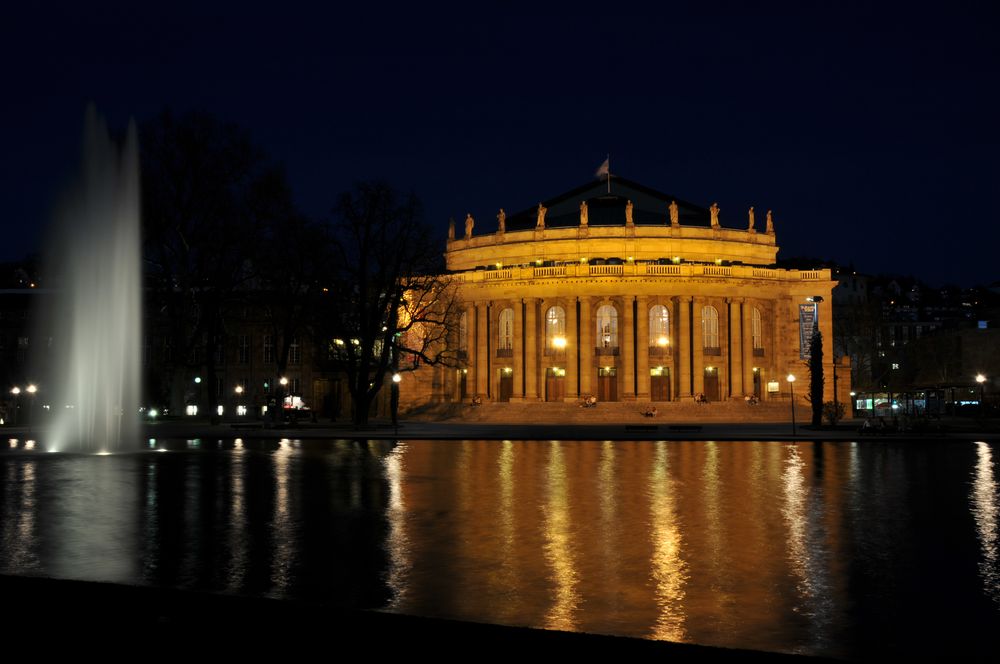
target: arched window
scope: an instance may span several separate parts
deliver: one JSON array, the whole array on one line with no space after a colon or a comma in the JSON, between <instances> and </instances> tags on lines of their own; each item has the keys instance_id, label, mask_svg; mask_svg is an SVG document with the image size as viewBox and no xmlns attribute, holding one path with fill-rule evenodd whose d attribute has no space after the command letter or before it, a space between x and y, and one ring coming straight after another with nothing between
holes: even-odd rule
<instances>
[{"instance_id":1,"label":"arched window","mask_svg":"<svg viewBox=\"0 0 1000 664\"><path fill-rule=\"evenodd\" d=\"M563 350L566 344L565 331L565 312L561 306L554 306L549 308L546 314L545 337L545 346L546 350Z\"/></svg>"},{"instance_id":2,"label":"arched window","mask_svg":"<svg viewBox=\"0 0 1000 664\"><path fill-rule=\"evenodd\" d=\"M509 308L502 310L499 317L498 344L498 349L503 350L511 350L513 338L513 310Z\"/></svg>"},{"instance_id":3,"label":"arched window","mask_svg":"<svg viewBox=\"0 0 1000 664\"><path fill-rule=\"evenodd\" d=\"M716 350L720 348L719 341L719 320L718 311L711 305L702 307L702 322L703 348L706 349Z\"/></svg>"},{"instance_id":4,"label":"arched window","mask_svg":"<svg viewBox=\"0 0 1000 664\"><path fill-rule=\"evenodd\" d=\"M660 305L655 305L649 311L649 347L665 351L670 342L669 312L666 306Z\"/></svg>"},{"instance_id":5,"label":"arched window","mask_svg":"<svg viewBox=\"0 0 1000 664\"><path fill-rule=\"evenodd\" d=\"M618 338L617 311L612 305L603 305L597 311L596 317L597 333L597 348L618 348Z\"/></svg>"},{"instance_id":6,"label":"arched window","mask_svg":"<svg viewBox=\"0 0 1000 664\"><path fill-rule=\"evenodd\" d=\"M758 350L762 354L764 347L762 333L762 319L760 310L755 307L752 310L752 343L753 349L757 354Z\"/></svg>"},{"instance_id":7,"label":"arched window","mask_svg":"<svg viewBox=\"0 0 1000 664\"><path fill-rule=\"evenodd\" d=\"M468 316L466 311L462 311L459 321L459 340L458 338L459 350L462 352L466 352L468 348Z\"/></svg>"}]
</instances>

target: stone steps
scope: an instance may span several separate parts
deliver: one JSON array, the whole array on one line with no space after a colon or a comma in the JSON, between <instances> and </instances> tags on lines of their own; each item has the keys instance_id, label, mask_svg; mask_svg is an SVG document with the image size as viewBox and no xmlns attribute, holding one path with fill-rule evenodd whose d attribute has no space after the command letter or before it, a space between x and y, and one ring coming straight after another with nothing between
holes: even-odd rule
<instances>
[{"instance_id":1,"label":"stone steps","mask_svg":"<svg viewBox=\"0 0 1000 664\"><path fill-rule=\"evenodd\" d=\"M650 404L643 402L603 402L592 408L581 408L578 403L549 403L539 402L517 403L498 403L486 402L476 407L466 404L449 404L425 409L421 412L403 416L418 421L459 421L473 423L557 424L561 423L628 424L732 422L787 422L792 418L789 403L763 403L751 406L741 400L735 401L698 404L691 402L656 402L657 414L654 418L645 417L643 413ZM808 404L797 406L796 416L804 422L809 417Z\"/></svg>"}]
</instances>

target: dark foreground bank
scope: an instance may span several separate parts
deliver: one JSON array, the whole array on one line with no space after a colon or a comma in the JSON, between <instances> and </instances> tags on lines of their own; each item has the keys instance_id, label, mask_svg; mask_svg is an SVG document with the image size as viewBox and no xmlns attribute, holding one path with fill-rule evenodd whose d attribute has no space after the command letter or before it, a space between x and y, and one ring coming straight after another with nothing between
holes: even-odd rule
<instances>
[{"instance_id":1,"label":"dark foreground bank","mask_svg":"<svg viewBox=\"0 0 1000 664\"><path fill-rule=\"evenodd\" d=\"M577 655L635 658L671 657L691 661L723 659L731 661L798 660L796 656L608 636L542 630L435 619L371 611L347 611L310 603L111 584L0 575L4 639L8 648L15 644L28 645L37 654L52 652L99 653L157 659L166 655L216 656L280 654L284 656L308 655L324 657L428 654L449 659L519 655L571 657Z\"/></svg>"}]
</instances>

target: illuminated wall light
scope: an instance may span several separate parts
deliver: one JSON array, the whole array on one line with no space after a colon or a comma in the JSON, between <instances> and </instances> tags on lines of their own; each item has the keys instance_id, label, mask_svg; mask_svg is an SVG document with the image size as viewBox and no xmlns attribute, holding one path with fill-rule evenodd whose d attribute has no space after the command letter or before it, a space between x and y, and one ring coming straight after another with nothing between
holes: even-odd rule
<instances>
[{"instance_id":1,"label":"illuminated wall light","mask_svg":"<svg viewBox=\"0 0 1000 664\"><path fill-rule=\"evenodd\" d=\"M662 335L657 338L657 345L663 347L668 345L669 343L669 339L664 335Z\"/></svg>"},{"instance_id":2,"label":"illuminated wall light","mask_svg":"<svg viewBox=\"0 0 1000 664\"><path fill-rule=\"evenodd\" d=\"M556 336L553 340L553 346L557 349L565 349L567 345L567 339L562 336Z\"/></svg>"},{"instance_id":3,"label":"illuminated wall light","mask_svg":"<svg viewBox=\"0 0 1000 664\"><path fill-rule=\"evenodd\" d=\"M247 413L247 407L244 405L238 405L236 409L237 415L240 416L245 416Z\"/></svg>"},{"instance_id":4,"label":"illuminated wall light","mask_svg":"<svg viewBox=\"0 0 1000 664\"><path fill-rule=\"evenodd\" d=\"M197 405L187 405L185 411L188 416L196 416L198 412L198 408Z\"/></svg>"},{"instance_id":5,"label":"illuminated wall light","mask_svg":"<svg viewBox=\"0 0 1000 664\"><path fill-rule=\"evenodd\" d=\"M224 409L223 405L218 405L217 408L217 413L219 416L223 415Z\"/></svg>"},{"instance_id":6,"label":"illuminated wall light","mask_svg":"<svg viewBox=\"0 0 1000 664\"><path fill-rule=\"evenodd\" d=\"M676 256L671 259L671 260L674 264L678 264L681 262L681 258L678 256Z\"/></svg>"}]
</instances>

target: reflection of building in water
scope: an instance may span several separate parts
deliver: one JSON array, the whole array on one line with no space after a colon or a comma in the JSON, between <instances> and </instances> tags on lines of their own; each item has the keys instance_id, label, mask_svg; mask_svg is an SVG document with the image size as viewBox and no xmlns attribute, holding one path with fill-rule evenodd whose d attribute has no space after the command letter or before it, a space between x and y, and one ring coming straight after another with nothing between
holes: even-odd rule
<instances>
[{"instance_id":1,"label":"reflection of building in water","mask_svg":"<svg viewBox=\"0 0 1000 664\"><path fill-rule=\"evenodd\" d=\"M976 442L977 460L971 495L972 511L974 517L982 551L982 557L979 563L980 574L985 592L994 602L1000 603L1000 568L998 568L998 515L1000 515L1000 495L995 475L991 447L986 442Z\"/></svg>"},{"instance_id":2,"label":"reflection of building in water","mask_svg":"<svg viewBox=\"0 0 1000 664\"><path fill-rule=\"evenodd\" d=\"M774 267L778 249L773 229L729 228L712 225L709 210L613 175L609 191L605 181L590 183L546 201L542 206L506 216L505 229L447 241L446 267L458 283L462 312L451 340L461 367L425 369L422 376L404 378L404 403L410 406L428 402L468 402L479 396L485 403L515 401L572 401L593 394L601 401L677 401L703 394L712 402L755 394L764 399L787 398L786 374L803 374L799 329L810 330L815 312L823 335L827 375L832 374L831 276L829 270L788 270ZM837 373L845 401L849 390L849 370L842 367ZM827 380L827 399L832 399L832 381Z\"/></svg>"}]
</instances>

